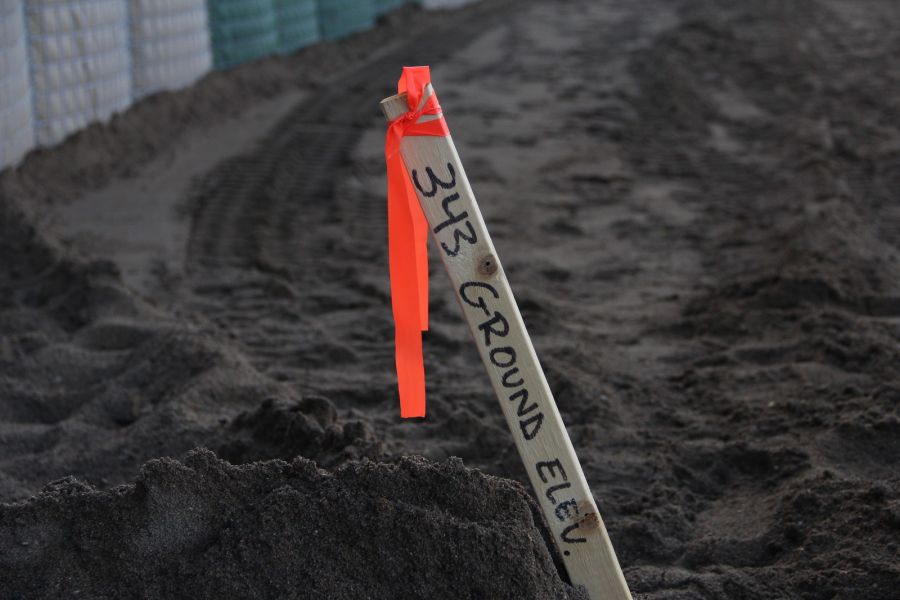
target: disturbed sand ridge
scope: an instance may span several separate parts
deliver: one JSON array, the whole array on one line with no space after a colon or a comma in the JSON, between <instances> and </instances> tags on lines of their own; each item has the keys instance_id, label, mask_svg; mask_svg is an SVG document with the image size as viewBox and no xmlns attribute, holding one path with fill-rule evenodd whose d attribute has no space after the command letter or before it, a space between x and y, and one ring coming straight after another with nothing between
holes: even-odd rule
<instances>
[{"instance_id":1,"label":"disturbed sand ridge","mask_svg":"<svg viewBox=\"0 0 900 600\"><path fill-rule=\"evenodd\" d=\"M896 539L900 530L900 420L900 248L898 74L900 9L888 1L823 1L806 3L536 2L515 17L491 23L473 7L462 18L484 20L485 32L469 43L438 34L425 52L443 56L433 72L449 124L633 591L642 598L890 598L900 584ZM183 276L161 282L159 295L148 301L121 284L114 254L85 262L29 217L46 197L72 186L84 170L62 168L77 142L34 158L3 183L0 373L0 496L23 499L52 479L72 474L101 486L132 480L142 462L204 445L233 463L301 456L351 474L357 457L388 460L416 453L439 462L452 455L493 474L525 480L514 449L442 273L433 272L432 327L426 341L430 419L397 424L384 233L383 126L375 109L395 73L382 84L324 86L260 144L204 176L187 202L191 225ZM144 483L103 493L71 481L55 484L36 500L4 507L0 519L4 547L24 549L0 558L0 568L22 570L19 590L53 597L83 558L119 548L108 537L89 544L74 526L92 503L132 510L119 525L130 531L133 519L182 515L190 483L177 472L230 473L236 489L270 476L278 486L306 468L273 463L231 468L204 454L161 464L159 505L135 504ZM238 537L261 545L253 519L273 517L283 535L299 541L309 532L277 519L296 510L314 512L318 473L308 495L259 491L214 504L221 482L193 495L197 504L232 520L204 530L177 554L189 567L171 584L199 585L188 571L214 556L222 566L247 567L229 545ZM471 565L500 557L530 574L516 598L570 593L548 565L553 547L477 553L483 542L458 537L458 553L428 569L472 572L472 592L487 597L492 575ZM429 472L426 490L453 495L464 478L472 493L490 499L495 481L445 465L399 463ZM238 85L243 77L263 84L293 63L274 62L269 67L216 75L218 86ZM124 118L153 123L185 100L176 93ZM510 539L538 538L543 528L517 509ZM111 152L131 138L116 125L91 131ZM435 536L417 553L444 556L438 540L460 524L436 518ZM298 541L285 560L275 543L271 556L280 567L313 559ZM376 565L416 570L411 556L389 555ZM390 505L409 492L399 477L397 487L377 492ZM372 524L378 510L363 505L348 523ZM91 177L105 182L114 174L101 157ZM326 137L334 143L321 161L308 152ZM328 568L355 569L358 561L341 553ZM387 482L397 478L395 467L372 466ZM509 507L507 501L487 500L484 515ZM240 581L222 574L222 589L236 590ZM261 597L280 597L283 591L257 586ZM104 513L94 513L97 528L112 524ZM482 522L486 535L504 535Z\"/></svg>"},{"instance_id":2,"label":"disturbed sand ridge","mask_svg":"<svg viewBox=\"0 0 900 600\"><path fill-rule=\"evenodd\" d=\"M17 527L0 527L0 541L6 550L0 570L6 590L16 590L18 597L284 598L317 597L335 598L518 597L566 600L587 599L560 580L543 539L534 533L537 507L519 484L466 469L459 460L437 465L420 458L404 458L395 465L351 462L328 474L303 458L236 467L219 460L209 450L189 453L183 463L166 458L145 463L136 483L101 493L71 478L55 482L36 498L11 508L0 508L0 524L13 520ZM467 565L465 576L452 567L462 561ZM489 559L503 554L514 559L500 562ZM47 552L52 548L74 547L79 550ZM460 552L471 552L476 555L460 558Z\"/></svg>"}]
</instances>

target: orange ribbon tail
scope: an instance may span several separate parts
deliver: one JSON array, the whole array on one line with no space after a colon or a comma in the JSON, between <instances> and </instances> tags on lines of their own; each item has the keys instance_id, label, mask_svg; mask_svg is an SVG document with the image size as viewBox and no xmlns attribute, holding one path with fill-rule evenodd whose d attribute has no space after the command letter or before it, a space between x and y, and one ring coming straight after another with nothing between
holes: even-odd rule
<instances>
[{"instance_id":1,"label":"orange ribbon tail","mask_svg":"<svg viewBox=\"0 0 900 600\"><path fill-rule=\"evenodd\" d=\"M395 323L395 359L397 372L401 418L425 417L425 376L421 333L428 330L428 265L427 250L428 226L400 151L401 141L405 135L445 136L449 134L442 117L422 123L417 122L422 115L441 115L440 107L433 92L426 102L422 102L426 87L430 82L430 68L426 67L404 67L398 86L398 93L406 92L408 112L391 122L387 133L385 152L387 167L388 197L389 262L391 286L392 310Z\"/></svg>"}]
</instances>

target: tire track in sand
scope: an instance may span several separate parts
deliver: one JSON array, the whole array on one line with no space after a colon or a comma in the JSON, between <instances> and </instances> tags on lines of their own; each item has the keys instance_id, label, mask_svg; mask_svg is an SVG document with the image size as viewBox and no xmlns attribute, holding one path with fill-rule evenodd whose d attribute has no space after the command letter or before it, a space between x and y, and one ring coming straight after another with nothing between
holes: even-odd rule
<instances>
[{"instance_id":1,"label":"tire track in sand","mask_svg":"<svg viewBox=\"0 0 900 600\"><path fill-rule=\"evenodd\" d=\"M360 190L361 194L335 194L336 188L348 184L335 178L343 173L364 126L376 119L376 101L390 93L400 65L433 63L501 21L513 2L487 2L445 15L441 23L381 52L300 103L252 152L225 162L204 177L189 198L192 222L186 262L190 304L235 340L257 368L279 380L295 383L308 392L310 369L315 369L315 391L326 393L342 407L358 407L383 400L392 390L391 325L389 320L386 267L368 268L383 259L384 239L372 240L372 224L385 220L383 191ZM380 365L368 373L352 373L341 366L356 362L363 352L368 364ZM342 319L344 334L332 335L331 323ZM348 340L346 318L357 322Z\"/></svg>"}]
</instances>

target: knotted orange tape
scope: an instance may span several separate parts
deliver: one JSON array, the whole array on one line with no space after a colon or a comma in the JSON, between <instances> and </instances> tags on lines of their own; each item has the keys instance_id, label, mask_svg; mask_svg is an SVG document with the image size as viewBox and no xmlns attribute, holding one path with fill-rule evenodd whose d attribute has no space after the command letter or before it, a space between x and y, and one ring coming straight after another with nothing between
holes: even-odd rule
<instances>
[{"instance_id":1,"label":"knotted orange tape","mask_svg":"<svg viewBox=\"0 0 900 600\"><path fill-rule=\"evenodd\" d=\"M398 93L406 93L408 112L390 122L386 138L385 153L387 166L388 194L389 261L393 317L395 322L395 358L398 381L401 418L425 417L425 379L421 332L428 330L428 267L427 250L428 226L400 151L401 142L404 136L447 136L449 133L434 92L424 100L425 88L430 82L430 68L426 66L405 67L398 83ZM438 115L436 119L418 122L423 115Z\"/></svg>"}]
</instances>

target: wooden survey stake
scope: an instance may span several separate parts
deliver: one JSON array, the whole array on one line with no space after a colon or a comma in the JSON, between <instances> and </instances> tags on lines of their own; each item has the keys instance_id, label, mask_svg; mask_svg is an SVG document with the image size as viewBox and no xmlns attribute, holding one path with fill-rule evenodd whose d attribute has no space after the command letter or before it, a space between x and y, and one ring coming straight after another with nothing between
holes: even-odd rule
<instances>
[{"instance_id":1,"label":"wooden survey stake","mask_svg":"<svg viewBox=\"0 0 900 600\"><path fill-rule=\"evenodd\" d=\"M401 143L401 153L438 250L448 273L535 492L572 582L586 587L592 600L630 600L631 596L604 525L536 355L451 137L405 135ZM381 107L388 120L392 121L408 112L406 93L382 100ZM425 89L423 102L435 92L429 83ZM418 122L439 118L441 115L423 115Z\"/></svg>"}]
</instances>

